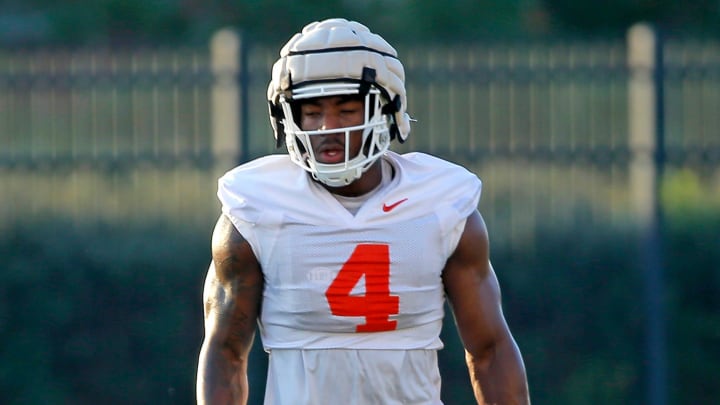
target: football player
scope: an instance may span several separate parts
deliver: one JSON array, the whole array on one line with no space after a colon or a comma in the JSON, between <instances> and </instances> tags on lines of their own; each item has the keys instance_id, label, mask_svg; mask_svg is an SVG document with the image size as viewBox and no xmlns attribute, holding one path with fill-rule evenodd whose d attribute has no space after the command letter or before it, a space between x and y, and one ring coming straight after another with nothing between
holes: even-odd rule
<instances>
[{"instance_id":1,"label":"football player","mask_svg":"<svg viewBox=\"0 0 720 405\"><path fill-rule=\"evenodd\" d=\"M212 237L212 260L204 288L205 336L198 363L197 394L199 404L245 404L248 397L247 360L257 329L269 358L264 404L441 404L437 351L443 347L440 337L446 298L450 304L464 348L471 383L478 404L529 404L529 396L523 360L502 313L499 285L490 262L487 229L477 208L482 186L477 176L460 166L423 153L396 154L388 149L393 141L405 142L410 132L403 67L393 46L361 24L337 18L308 24L284 46L274 66L268 92L270 119L278 146L285 145L289 154L266 156L237 167L220 178L218 195L223 208Z\"/></svg>"}]
</instances>

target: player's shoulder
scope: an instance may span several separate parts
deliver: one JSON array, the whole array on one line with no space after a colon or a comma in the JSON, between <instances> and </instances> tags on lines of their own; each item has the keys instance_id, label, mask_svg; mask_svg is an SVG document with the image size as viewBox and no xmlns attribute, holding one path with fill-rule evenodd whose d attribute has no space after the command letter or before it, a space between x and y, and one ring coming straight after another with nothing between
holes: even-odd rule
<instances>
[{"instance_id":1,"label":"player's shoulder","mask_svg":"<svg viewBox=\"0 0 720 405\"><path fill-rule=\"evenodd\" d=\"M430 154L419 152L412 152L401 154L390 152L387 157L401 170L402 176L412 180L425 182L431 180L436 181L443 178L454 178L458 180L466 180L479 181L477 176L466 168L460 165Z\"/></svg>"},{"instance_id":2,"label":"player's shoulder","mask_svg":"<svg viewBox=\"0 0 720 405\"><path fill-rule=\"evenodd\" d=\"M430 154L422 152L412 152L402 153L402 154L390 151L388 154L391 157L399 161L417 164L453 165L455 165L452 162Z\"/></svg>"},{"instance_id":3,"label":"player's shoulder","mask_svg":"<svg viewBox=\"0 0 720 405\"><path fill-rule=\"evenodd\" d=\"M245 190L255 189L260 190L266 188L281 187L285 184L293 184L295 180L300 177L305 176L305 172L297 165L292 162L288 155L268 155L253 160L236 167L230 170L221 176L218 181L220 188L241 188Z\"/></svg>"},{"instance_id":4,"label":"player's shoulder","mask_svg":"<svg viewBox=\"0 0 720 405\"><path fill-rule=\"evenodd\" d=\"M473 211L477 209L483 185L477 175L464 167L432 155L417 152L402 154L391 153L386 156L396 169L397 176L390 189L388 200L395 200L406 199L414 202L415 213L432 212L441 217L440 225L444 227L443 235L454 227L458 222L463 220Z\"/></svg>"},{"instance_id":5,"label":"player's shoulder","mask_svg":"<svg viewBox=\"0 0 720 405\"><path fill-rule=\"evenodd\" d=\"M292 163L288 155L280 154L263 156L237 166L224 174L221 178L227 180L245 177L253 177L260 174L268 174L291 170L297 166Z\"/></svg>"},{"instance_id":6,"label":"player's shoulder","mask_svg":"<svg viewBox=\"0 0 720 405\"><path fill-rule=\"evenodd\" d=\"M250 223L258 223L263 217L266 222L271 221L270 217L281 216L294 204L302 204L302 200L299 196L304 195L307 191L308 177L304 170L290 160L289 155L268 155L245 163L225 173L218 181L218 188L217 195L222 205L224 213L235 219L233 222L237 224L237 219Z\"/></svg>"}]
</instances>

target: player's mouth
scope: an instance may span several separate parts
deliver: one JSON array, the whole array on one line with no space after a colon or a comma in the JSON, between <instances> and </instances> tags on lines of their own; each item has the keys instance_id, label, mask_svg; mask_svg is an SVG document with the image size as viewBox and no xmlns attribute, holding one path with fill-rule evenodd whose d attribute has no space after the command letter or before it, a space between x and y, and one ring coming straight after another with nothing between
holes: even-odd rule
<instances>
[{"instance_id":1,"label":"player's mouth","mask_svg":"<svg viewBox=\"0 0 720 405\"><path fill-rule=\"evenodd\" d=\"M344 147L341 145L333 143L333 144L321 146L316 154L316 158L318 162L326 164L334 164L344 162L345 158Z\"/></svg>"}]
</instances>

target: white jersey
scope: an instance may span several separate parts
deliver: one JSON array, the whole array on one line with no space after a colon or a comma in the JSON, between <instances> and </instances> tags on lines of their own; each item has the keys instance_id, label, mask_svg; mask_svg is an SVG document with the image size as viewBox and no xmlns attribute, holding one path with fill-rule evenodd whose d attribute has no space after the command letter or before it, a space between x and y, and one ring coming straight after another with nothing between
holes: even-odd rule
<instances>
[{"instance_id":1,"label":"white jersey","mask_svg":"<svg viewBox=\"0 0 720 405\"><path fill-rule=\"evenodd\" d=\"M224 212L251 246L262 268L265 283L259 323L262 342L270 357L266 404L317 403L319 397L357 404L399 403L439 403L439 378L435 351L443 346L439 336L442 325L444 296L441 274L445 263L457 245L457 230L477 207L481 189L481 180L464 168L422 153L397 154L389 151L385 157L396 173L390 184L373 194L353 216L327 190L313 182L308 174L283 155L267 156L233 169L220 179L218 193ZM366 375L380 373L376 378L387 382L362 390L371 379ZM338 363L338 356L346 358L349 363ZM387 350L402 351L392 357ZM341 379L349 384L338 384L332 381Z\"/></svg>"}]
</instances>

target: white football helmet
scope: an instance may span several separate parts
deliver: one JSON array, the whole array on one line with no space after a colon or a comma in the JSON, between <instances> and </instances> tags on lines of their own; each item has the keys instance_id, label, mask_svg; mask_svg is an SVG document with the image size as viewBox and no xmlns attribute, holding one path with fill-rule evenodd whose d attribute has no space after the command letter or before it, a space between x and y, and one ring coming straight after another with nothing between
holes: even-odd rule
<instances>
[{"instance_id":1,"label":"white football helmet","mask_svg":"<svg viewBox=\"0 0 720 405\"><path fill-rule=\"evenodd\" d=\"M349 184L360 177L375 161L387 151L392 138L404 143L410 133L410 118L406 112L406 96L404 84L404 69L397 57L397 51L378 35L371 32L363 24L343 19L330 19L306 25L301 33L295 34L281 50L279 60L273 65L272 78L268 88L268 99L271 123L278 148L284 141L292 161L310 173L317 180L331 187L339 187ZM298 103L311 98L360 94L365 99L365 119L362 125L329 130L303 131L299 126ZM310 136L340 133L345 135L345 161L337 164L324 164L316 161L310 142ZM349 156L349 138L351 131L362 131L363 146L357 156Z\"/></svg>"}]
</instances>

